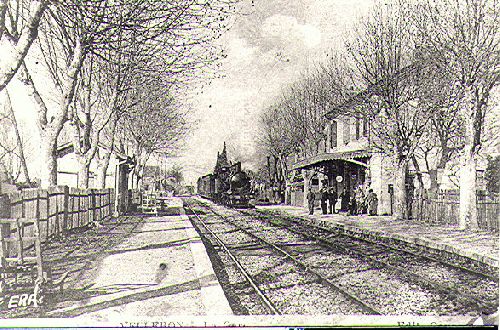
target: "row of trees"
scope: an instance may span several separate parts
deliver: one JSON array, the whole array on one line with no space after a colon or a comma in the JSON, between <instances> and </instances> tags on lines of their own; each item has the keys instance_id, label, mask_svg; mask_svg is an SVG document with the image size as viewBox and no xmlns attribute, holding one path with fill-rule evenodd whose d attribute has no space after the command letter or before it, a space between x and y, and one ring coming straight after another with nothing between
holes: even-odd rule
<instances>
[{"instance_id":1,"label":"row of trees","mask_svg":"<svg viewBox=\"0 0 500 330\"><path fill-rule=\"evenodd\" d=\"M263 137L262 141L269 153L281 159L298 152L304 153L315 148L324 137L325 113L332 112L369 120L372 146L392 158L398 169L395 185L395 215L402 218L407 217L405 179L410 162L419 170L419 164L424 163L430 175L432 188L437 188L437 173L444 168L453 157L460 156L460 226L477 228L476 185L476 169L479 152L484 139L485 116L493 107L491 95L498 86L500 61L498 54L499 2L495 0L470 1L466 0L416 1L395 0L375 7L369 15L361 20L347 38L344 46L327 61L316 65L304 80L288 88L277 103L267 108L262 117ZM280 128L285 130L281 135L277 133ZM430 158L437 159L433 165Z\"/></svg>"},{"instance_id":2,"label":"row of trees","mask_svg":"<svg viewBox=\"0 0 500 330\"><path fill-rule=\"evenodd\" d=\"M347 100L350 91L345 87L351 85L351 78L342 63L342 59L338 53L323 63L319 63L304 74L305 78L286 87L273 105L269 106L262 114L260 119L261 127L261 132L258 144L269 156L265 161L269 180L275 187L285 187L285 181L289 174L287 166L287 158L293 154L300 154L305 157L317 152L321 142L326 140L324 115L333 107Z\"/></svg>"},{"instance_id":3,"label":"row of trees","mask_svg":"<svg viewBox=\"0 0 500 330\"><path fill-rule=\"evenodd\" d=\"M137 164L134 170L138 176L152 153L168 153L175 149L189 127L181 102L183 87L197 77L215 72L213 65L223 54L213 41L226 29L230 14L235 11L235 0L180 0L168 1L146 0L129 1L123 0L70 0L66 1L24 0L0 0L0 41L2 52L0 59L0 91L9 92L7 87L14 77L21 80L37 107L37 124L42 143L44 166L42 176L42 186L57 185L57 163L61 144L69 141L79 162L78 179L80 187L88 187L90 163L96 161L99 165L98 184L104 186L111 153L114 149L134 156ZM24 176L27 181L31 179L27 170L22 139L18 138L14 148L8 147L7 139L2 139L3 155L14 155L26 170ZM14 136L19 134L12 105L8 103L4 123L9 123Z\"/></svg>"}]
</instances>

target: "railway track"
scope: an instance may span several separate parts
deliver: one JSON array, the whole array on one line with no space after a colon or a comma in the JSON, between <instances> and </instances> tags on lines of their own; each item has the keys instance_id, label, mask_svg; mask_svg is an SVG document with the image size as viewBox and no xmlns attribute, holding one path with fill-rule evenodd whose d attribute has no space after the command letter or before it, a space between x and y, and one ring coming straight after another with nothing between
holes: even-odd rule
<instances>
[{"instance_id":1,"label":"railway track","mask_svg":"<svg viewBox=\"0 0 500 330\"><path fill-rule=\"evenodd\" d=\"M498 270L496 269L490 271L478 270L477 267L467 267L470 266L477 266L471 264L471 260L468 261L466 266L462 265L438 258L427 252L425 252L420 248L408 246L403 247L401 246L397 247L381 242L375 242L367 238L358 237L345 232L339 233L339 230L328 228L326 228L316 224L309 219L300 217L294 217L286 215L281 215L277 216L263 211L255 211L257 212L251 216L256 216L262 218L285 218L289 222L304 228L305 226L310 231L312 227L317 230L324 231L330 234L340 235L343 237L358 242L364 242L370 245L376 244L384 247L387 249L399 254L403 254L407 256L411 255L417 259L421 259L437 263L443 265L461 272L465 272L481 278L488 279L497 282L499 281Z\"/></svg>"},{"instance_id":2,"label":"railway track","mask_svg":"<svg viewBox=\"0 0 500 330\"><path fill-rule=\"evenodd\" d=\"M223 250L235 264L271 314L285 314L290 312L289 306L285 306L282 301L276 298L275 292L295 286L312 285L316 287L321 286L323 290L330 291L338 306L332 306L331 314L340 312L348 314L367 314L376 315L381 314L371 306L338 286L319 273L311 269L305 264L286 251L275 244L264 239L251 232L246 228L239 226L222 214L214 212L214 216L223 221L209 222L201 218L193 208L189 208L192 214L209 234L218 249ZM278 257L278 262L266 268L262 268L257 272L248 269L243 260L248 256L244 251L256 251L254 250L264 251ZM294 283L290 283L289 279L285 276L282 282L277 281L267 282L261 274L278 269L290 269L291 264L299 269L294 275ZM250 239L243 242L227 242L228 238L222 237L224 234L233 235L237 232L242 233ZM231 224L235 228L223 232L220 223ZM218 230L210 229L215 223ZM297 310L291 310L295 314Z\"/></svg>"},{"instance_id":3,"label":"railway track","mask_svg":"<svg viewBox=\"0 0 500 330\"><path fill-rule=\"evenodd\" d=\"M441 294L449 296L454 299L458 297L463 298L464 302L479 311L488 311L492 313L498 308L498 277L444 262L413 252L379 244L374 248L375 243L347 236L326 228L310 223L305 224L296 219L287 218L283 224L288 230L319 242L328 249L355 256L381 268L384 268L396 273L400 276ZM283 217L273 216L263 217L244 210L242 213L254 217L258 216L261 220L270 221L277 219L283 222Z\"/></svg>"},{"instance_id":4,"label":"railway track","mask_svg":"<svg viewBox=\"0 0 500 330\"><path fill-rule=\"evenodd\" d=\"M405 295L410 297L414 294L416 300L428 300L430 310L425 310L426 306L420 306L423 311L407 308L406 310L423 314L480 314L485 311L495 310L498 306L498 284L494 281L474 272L468 272L460 268L456 268L428 259L391 248L353 238L315 226L277 216L262 215L252 210L239 211L229 210L230 216L222 216L226 221L243 228L258 239L262 239L284 253L303 269L311 271L365 304L378 313L398 313L398 309L381 301L384 295L394 296L393 292L384 292L386 283L381 283L379 287L371 288L363 283L363 274L372 274L369 279L379 277L385 281L403 284L413 292ZM303 245L293 244L293 240L300 241L299 237L315 243L318 248L311 253L303 252ZM286 239L287 233L294 233L296 238ZM352 284L344 278L352 273ZM371 295L363 292L363 288L367 291L374 290ZM318 262L314 260L324 256L325 260ZM266 235L273 238L265 240L261 237ZM338 263L330 262L337 258ZM328 268L323 266L329 264Z\"/></svg>"}]
</instances>

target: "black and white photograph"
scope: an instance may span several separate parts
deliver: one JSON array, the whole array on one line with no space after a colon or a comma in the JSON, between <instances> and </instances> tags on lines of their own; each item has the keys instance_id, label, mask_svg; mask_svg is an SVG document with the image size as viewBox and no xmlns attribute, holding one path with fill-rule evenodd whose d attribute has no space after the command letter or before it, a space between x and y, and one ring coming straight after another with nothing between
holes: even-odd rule
<instances>
[{"instance_id":1,"label":"black and white photograph","mask_svg":"<svg viewBox=\"0 0 500 330\"><path fill-rule=\"evenodd\" d=\"M0 327L130 327L167 328L260 327L294 328L364 326L499 326L500 127L500 0L0 0Z\"/></svg>"}]
</instances>

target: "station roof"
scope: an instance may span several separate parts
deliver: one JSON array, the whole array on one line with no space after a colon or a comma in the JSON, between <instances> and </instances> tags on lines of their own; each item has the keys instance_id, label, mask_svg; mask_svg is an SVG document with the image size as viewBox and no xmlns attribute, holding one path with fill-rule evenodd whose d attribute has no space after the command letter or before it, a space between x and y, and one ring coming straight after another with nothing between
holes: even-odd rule
<instances>
[{"instance_id":1,"label":"station roof","mask_svg":"<svg viewBox=\"0 0 500 330\"><path fill-rule=\"evenodd\" d=\"M344 102L337 105L330 111L325 114L326 119L332 119L336 118L340 114L347 114L351 113L353 108L360 105L364 104L370 97L380 94L384 88L384 84L387 84L387 81L383 79L380 79L374 83L370 84L367 88L359 92L354 94L350 97ZM415 62L401 69L395 73L391 78L393 81L397 81L404 80L411 76L417 70L421 67L422 63L420 62Z\"/></svg>"},{"instance_id":2,"label":"station roof","mask_svg":"<svg viewBox=\"0 0 500 330\"><path fill-rule=\"evenodd\" d=\"M343 161L352 163L361 166L367 167L369 165L359 160L361 159L370 157L370 153L366 150L358 150L354 151L350 151L330 153L321 153L292 164L292 169L305 169L314 167L319 166L331 161Z\"/></svg>"}]
</instances>

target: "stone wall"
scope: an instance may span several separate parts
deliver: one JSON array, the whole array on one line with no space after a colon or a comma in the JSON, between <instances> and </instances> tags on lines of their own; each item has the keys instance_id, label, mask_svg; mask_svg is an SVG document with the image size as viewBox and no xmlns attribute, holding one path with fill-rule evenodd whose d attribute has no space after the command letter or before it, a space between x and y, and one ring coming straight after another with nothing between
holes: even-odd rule
<instances>
[{"instance_id":1,"label":"stone wall","mask_svg":"<svg viewBox=\"0 0 500 330\"><path fill-rule=\"evenodd\" d=\"M391 197L388 191L389 184L394 184L394 171L395 169L391 159L381 154L373 154L370 159L369 166L371 182L370 186L378 196L379 203L378 204L378 215L389 215L391 212Z\"/></svg>"}]
</instances>

